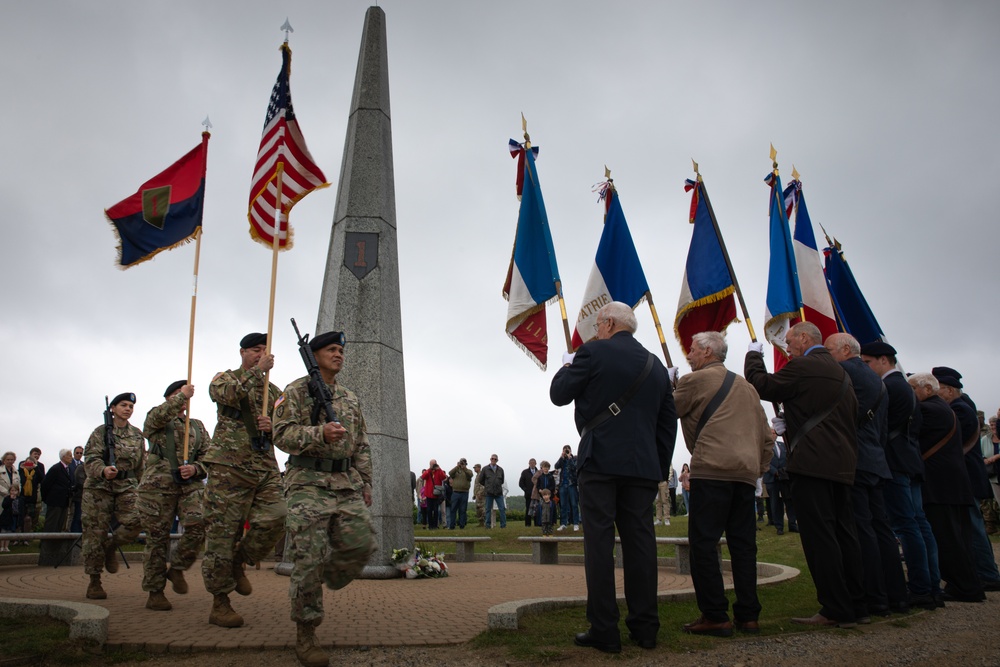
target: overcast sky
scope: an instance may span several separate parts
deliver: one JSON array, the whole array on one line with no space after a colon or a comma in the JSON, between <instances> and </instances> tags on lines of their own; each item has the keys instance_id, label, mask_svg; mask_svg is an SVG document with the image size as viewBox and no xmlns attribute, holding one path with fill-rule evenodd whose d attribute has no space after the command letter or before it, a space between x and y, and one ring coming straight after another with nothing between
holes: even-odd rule
<instances>
[{"instance_id":1,"label":"overcast sky","mask_svg":"<svg viewBox=\"0 0 1000 667\"><path fill-rule=\"evenodd\" d=\"M783 181L798 167L813 220L837 237L873 310L909 372L946 364L964 372L967 391L989 415L1000 406L996 356L1000 167L999 4L995 2L580 2L419 2L381 1L386 14L411 469L419 470L431 456L450 468L460 456L483 462L495 451L509 472L522 469L529 457L556 459L563 443L577 444L571 409L551 406L547 391L563 350L558 307L549 307L550 365L543 373L504 334L506 304L501 295L518 213L508 138L520 138L520 113L528 120L572 328L601 233L603 210L591 188L610 167L676 363L689 373L671 329L691 230L684 184L695 158L701 168L756 329L762 331L767 268L769 143L776 147ZM136 426L186 368L194 245L184 246L122 273L115 266L115 238L102 212L197 144L205 115L212 119L195 345L193 414L214 430L215 411L206 391L213 373L239 365L238 342L246 332L266 330L270 251L250 240L245 210L267 100L280 65L281 25L287 16L293 27L292 91L296 113L312 154L334 185L338 179L366 2L55 2L2 3L5 50L0 66L8 100L0 110L6 140L0 175L4 238L2 339L7 359L0 398L8 448L22 458L36 445L50 464L60 448L82 445L101 419L104 395L136 392ZM272 380L281 387L303 374L288 318L311 330L316 320L337 191L332 187L309 195L292 210L296 247L280 256ZM741 371L749 335L744 324L729 327L730 369ZM660 354L648 307L641 305L638 337ZM679 437L674 465L689 458Z\"/></svg>"}]
</instances>

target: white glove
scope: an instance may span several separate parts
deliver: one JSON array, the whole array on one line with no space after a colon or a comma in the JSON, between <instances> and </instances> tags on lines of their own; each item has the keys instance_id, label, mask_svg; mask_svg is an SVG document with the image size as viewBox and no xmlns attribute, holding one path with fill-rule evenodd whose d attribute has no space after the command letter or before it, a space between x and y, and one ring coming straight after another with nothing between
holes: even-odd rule
<instances>
[{"instance_id":1,"label":"white glove","mask_svg":"<svg viewBox=\"0 0 1000 667\"><path fill-rule=\"evenodd\" d=\"M678 367L667 367L668 375L669 379L672 385L676 385L678 379L679 371Z\"/></svg>"},{"instance_id":2,"label":"white glove","mask_svg":"<svg viewBox=\"0 0 1000 667\"><path fill-rule=\"evenodd\" d=\"M748 352L755 352L763 354L763 343L758 341L754 341L749 344L748 348Z\"/></svg>"},{"instance_id":3,"label":"white glove","mask_svg":"<svg viewBox=\"0 0 1000 667\"><path fill-rule=\"evenodd\" d=\"M564 365L572 365L576 353L571 353L567 352L562 354L562 360Z\"/></svg>"},{"instance_id":4,"label":"white glove","mask_svg":"<svg viewBox=\"0 0 1000 667\"><path fill-rule=\"evenodd\" d=\"M775 431L779 435L784 435L786 431L786 424L784 419L780 417L775 417L770 420Z\"/></svg>"}]
</instances>

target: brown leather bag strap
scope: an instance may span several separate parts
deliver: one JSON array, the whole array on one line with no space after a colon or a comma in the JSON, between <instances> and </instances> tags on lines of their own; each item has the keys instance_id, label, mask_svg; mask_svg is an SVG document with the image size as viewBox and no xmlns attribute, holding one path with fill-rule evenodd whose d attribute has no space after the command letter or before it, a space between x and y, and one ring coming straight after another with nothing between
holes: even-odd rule
<instances>
[{"instance_id":1,"label":"brown leather bag strap","mask_svg":"<svg viewBox=\"0 0 1000 667\"><path fill-rule=\"evenodd\" d=\"M926 461L938 451L949 441L956 431L957 425L957 417L953 414L953 424L947 435L930 449L925 452L921 455L922 460Z\"/></svg>"}]
</instances>

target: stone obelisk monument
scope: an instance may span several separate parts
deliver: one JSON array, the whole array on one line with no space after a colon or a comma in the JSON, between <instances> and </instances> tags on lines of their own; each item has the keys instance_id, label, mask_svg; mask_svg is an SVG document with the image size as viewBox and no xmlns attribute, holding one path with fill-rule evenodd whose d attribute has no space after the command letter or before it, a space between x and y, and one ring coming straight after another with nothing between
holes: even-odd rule
<instances>
[{"instance_id":1,"label":"stone obelisk monument","mask_svg":"<svg viewBox=\"0 0 1000 667\"><path fill-rule=\"evenodd\" d=\"M403 365L399 280L385 14L380 7L370 7L366 13L346 138L326 270L316 331L344 330L347 340L344 368L337 379L358 395L366 422L374 469L372 514L378 546L362 576L368 578L389 578L400 574L391 564L392 548L412 547L414 539Z\"/></svg>"}]
</instances>

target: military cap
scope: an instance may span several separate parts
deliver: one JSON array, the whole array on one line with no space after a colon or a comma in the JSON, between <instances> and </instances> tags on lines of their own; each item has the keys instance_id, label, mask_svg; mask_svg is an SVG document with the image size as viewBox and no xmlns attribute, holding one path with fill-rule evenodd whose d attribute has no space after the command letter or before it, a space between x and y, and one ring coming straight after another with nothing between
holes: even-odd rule
<instances>
[{"instance_id":1,"label":"military cap","mask_svg":"<svg viewBox=\"0 0 1000 667\"><path fill-rule=\"evenodd\" d=\"M937 377L939 384L949 386L961 390L963 386L959 379L949 375L942 375L944 376Z\"/></svg>"},{"instance_id":2,"label":"military cap","mask_svg":"<svg viewBox=\"0 0 1000 667\"><path fill-rule=\"evenodd\" d=\"M170 384L167 388L164 393L164 399L170 396L182 387L187 384L187 380L179 380Z\"/></svg>"},{"instance_id":3,"label":"military cap","mask_svg":"<svg viewBox=\"0 0 1000 667\"><path fill-rule=\"evenodd\" d=\"M311 339L309 343L311 349L315 352L333 344L337 344L343 347L346 345L346 338L343 332L331 331L319 335Z\"/></svg>"},{"instance_id":4,"label":"military cap","mask_svg":"<svg viewBox=\"0 0 1000 667\"><path fill-rule=\"evenodd\" d=\"M110 403L111 407L123 401L129 401L134 404L136 401L136 397L134 393L128 392L124 392L114 397L114 398Z\"/></svg>"},{"instance_id":5,"label":"military cap","mask_svg":"<svg viewBox=\"0 0 1000 667\"><path fill-rule=\"evenodd\" d=\"M889 344L881 341L875 341L861 346L860 352L862 355L875 357L884 356L896 356L897 352L895 348Z\"/></svg>"},{"instance_id":6,"label":"military cap","mask_svg":"<svg viewBox=\"0 0 1000 667\"><path fill-rule=\"evenodd\" d=\"M963 376L957 370L947 367L941 366L932 368L931 372L940 382L941 377L950 376L957 380L961 380Z\"/></svg>"},{"instance_id":7,"label":"military cap","mask_svg":"<svg viewBox=\"0 0 1000 667\"><path fill-rule=\"evenodd\" d=\"M249 333L240 340L240 349L249 349L261 345L266 345L267 341L267 335L263 333Z\"/></svg>"}]
</instances>

